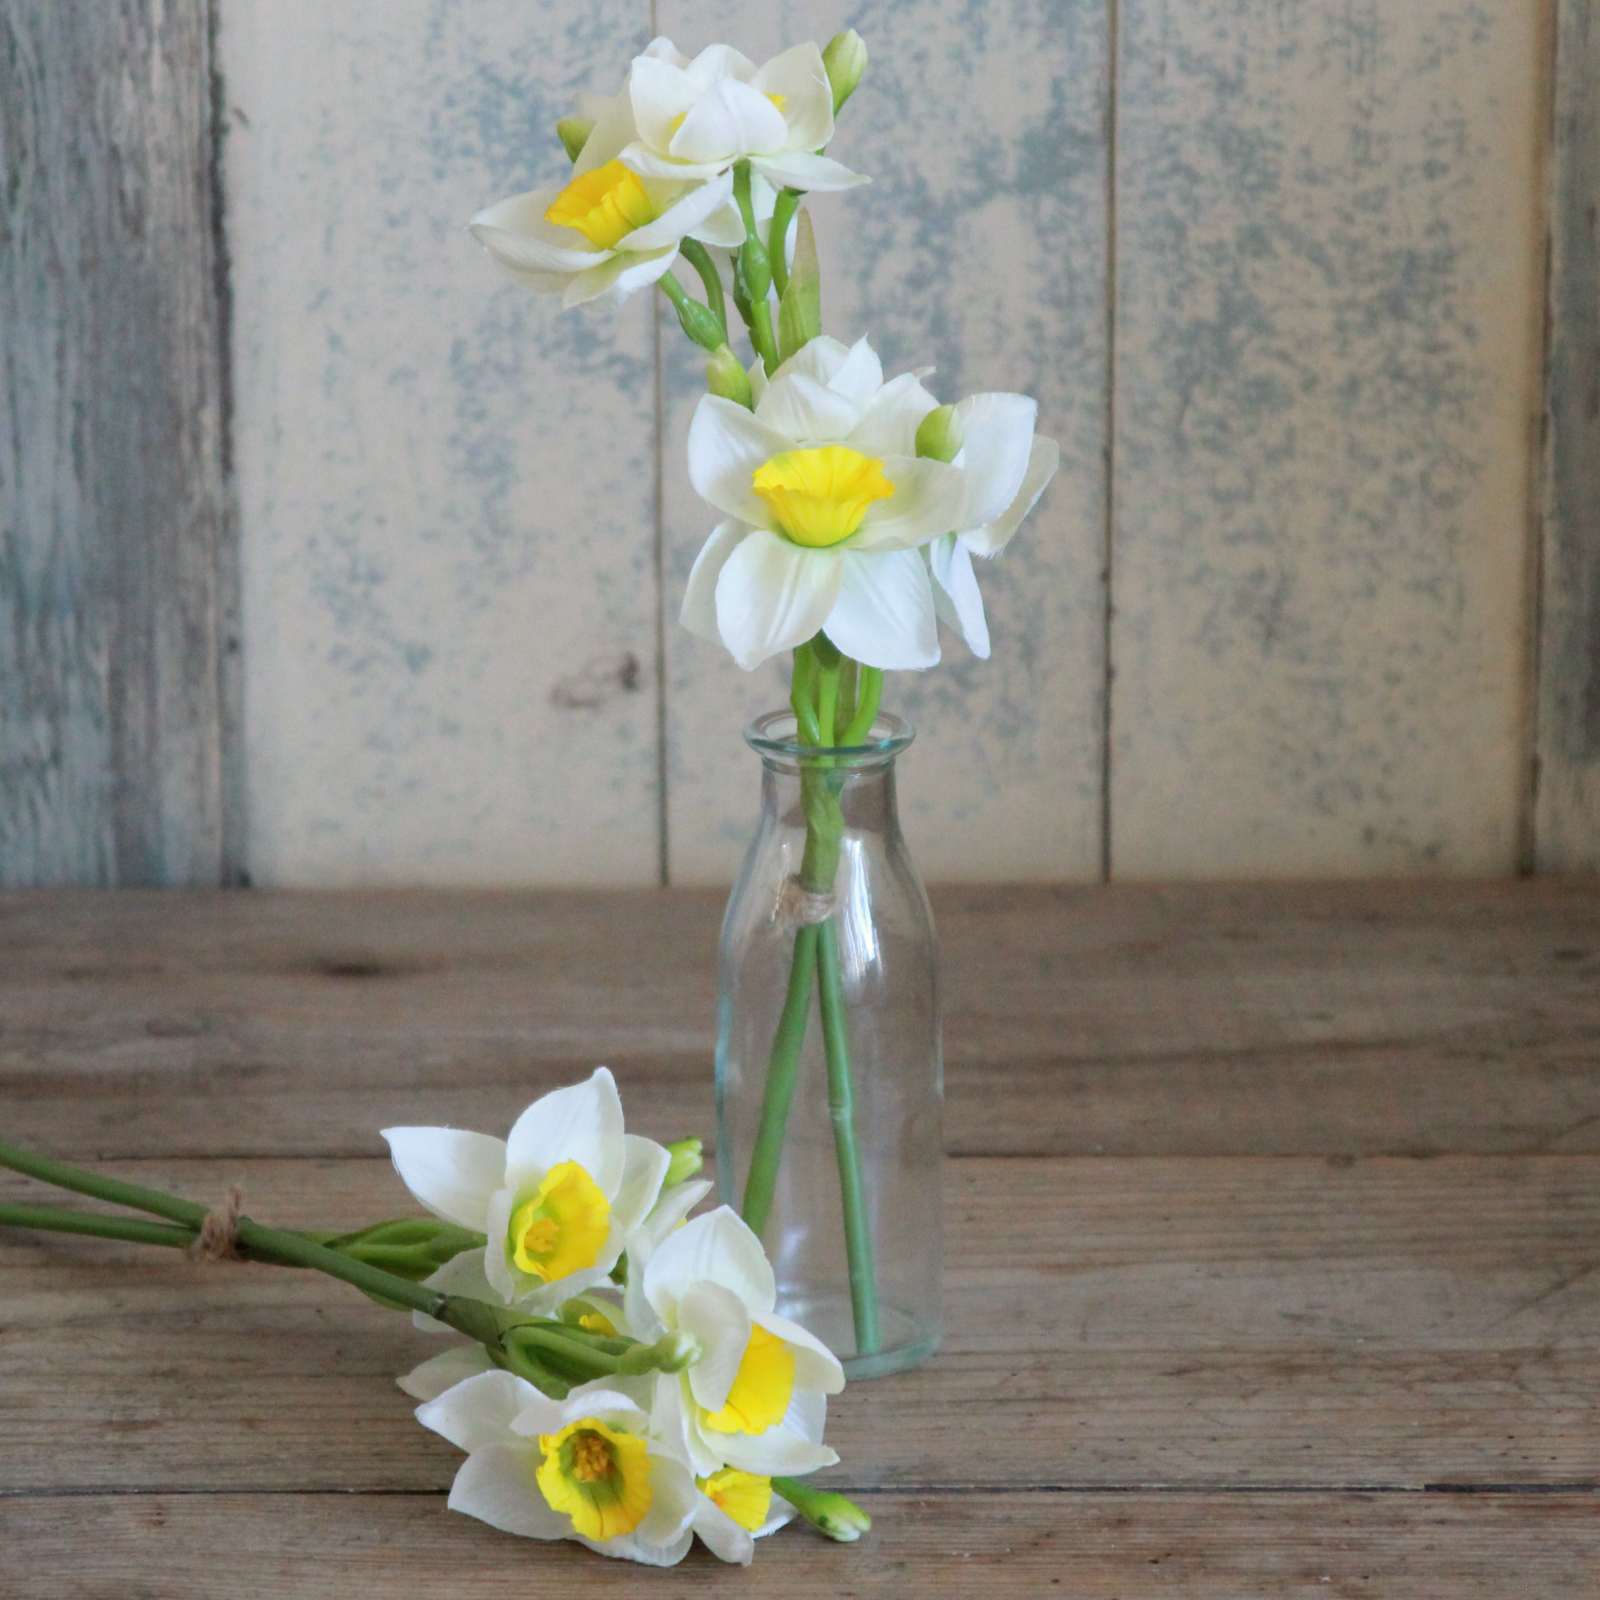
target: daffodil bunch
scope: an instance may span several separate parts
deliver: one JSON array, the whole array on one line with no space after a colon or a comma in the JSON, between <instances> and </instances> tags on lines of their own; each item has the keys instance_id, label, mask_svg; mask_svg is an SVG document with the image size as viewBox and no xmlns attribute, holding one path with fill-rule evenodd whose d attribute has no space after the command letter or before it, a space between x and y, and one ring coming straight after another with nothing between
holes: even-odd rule
<instances>
[{"instance_id":1,"label":"daffodil bunch","mask_svg":"<svg viewBox=\"0 0 1600 1600\"><path fill-rule=\"evenodd\" d=\"M659 38L631 63L622 87L557 125L571 170L559 180L488 208L470 229L498 264L530 288L576 302L620 299L654 283L672 304L683 332L707 352L706 384L687 438L689 481L719 517L695 560L681 607L684 627L727 650L746 671L787 652L808 833L798 888L804 904L829 905L842 845L836 759L872 741L886 671L928 669L941 659L941 625L986 659L991 639L973 557L991 561L1003 551L1058 469L1059 447L1036 431L1037 404L1025 395L993 391L942 404L928 385L931 367L888 376L867 337L846 343L822 333L820 266L804 201L869 181L828 154L840 112L862 81L868 52L851 29L826 45L798 44L760 66L722 43L689 58ZM848 1027L845 1018L824 1031L858 1356L879 1349L875 1262L851 1115ZM841 987L837 942L826 925L796 929L790 992L803 1000L813 978L824 1008ZM765 1226L784 1135L783 1114L763 1121L744 1191L743 1216L758 1232ZM764 1104L790 1105L800 1029L778 1024ZM527 1269L490 1253L502 1282ZM753 361L735 353L737 325L747 333Z\"/></svg>"},{"instance_id":2,"label":"daffodil bunch","mask_svg":"<svg viewBox=\"0 0 1600 1600\"><path fill-rule=\"evenodd\" d=\"M399 1380L423 1424L467 1453L447 1503L504 1531L542 1539L571 1538L603 1554L661 1566L678 1562L697 1536L723 1561L749 1563L756 1540L800 1516L835 1540L856 1539L870 1520L844 1496L808 1488L799 1478L838 1459L822 1442L827 1397L844 1386L840 1362L806 1330L776 1314L775 1278L757 1237L726 1207L688 1219L711 1186L699 1177L699 1141L663 1146L624 1131L621 1101L609 1070L599 1067L588 1080L547 1094L521 1114L505 1139L448 1128L392 1128L384 1132L398 1173L430 1217L393 1219L343 1234L280 1230L151 1189L124 1183L2 1144L0 1166L166 1221L29 1206L0 1206L0 1225L86 1234L319 1271L359 1288L383 1305L410 1310L419 1329L466 1335Z\"/></svg>"}]
</instances>

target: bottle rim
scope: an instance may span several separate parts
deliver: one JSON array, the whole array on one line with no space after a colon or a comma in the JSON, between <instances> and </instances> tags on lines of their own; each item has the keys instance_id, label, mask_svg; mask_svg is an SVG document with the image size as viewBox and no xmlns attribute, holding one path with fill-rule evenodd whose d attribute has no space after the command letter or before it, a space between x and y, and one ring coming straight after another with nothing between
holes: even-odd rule
<instances>
[{"instance_id":1,"label":"bottle rim","mask_svg":"<svg viewBox=\"0 0 1600 1600\"><path fill-rule=\"evenodd\" d=\"M834 745L814 745L797 738L797 718L792 709L785 708L765 713L751 720L744 729L744 738L749 747L763 757L798 763L826 759L859 765L890 761L910 745L915 737L915 729L908 720L892 713L880 712L875 718L865 740L857 743Z\"/></svg>"}]
</instances>

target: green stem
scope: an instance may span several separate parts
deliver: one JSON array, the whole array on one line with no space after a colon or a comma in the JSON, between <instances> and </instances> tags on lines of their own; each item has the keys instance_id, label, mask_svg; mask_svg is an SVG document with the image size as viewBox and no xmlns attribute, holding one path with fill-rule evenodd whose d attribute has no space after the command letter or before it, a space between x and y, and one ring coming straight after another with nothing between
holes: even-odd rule
<instances>
[{"instance_id":1,"label":"green stem","mask_svg":"<svg viewBox=\"0 0 1600 1600\"><path fill-rule=\"evenodd\" d=\"M877 717L880 706L883 683L882 669L861 666L858 673L855 711L840 741L846 747L857 746L865 742Z\"/></svg>"},{"instance_id":2,"label":"green stem","mask_svg":"<svg viewBox=\"0 0 1600 1600\"><path fill-rule=\"evenodd\" d=\"M698 274L705 289L707 306L717 318L726 333L727 317L723 284L718 270L705 246L697 240L686 238L680 242L680 252Z\"/></svg>"},{"instance_id":3,"label":"green stem","mask_svg":"<svg viewBox=\"0 0 1600 1600\"><path fill-rule=\"evenodd\" d=\"M786 187L778 194L769 227L769 255L774 285L781 300L788 284L787 243L788 230L803 195L801 190Z\"/></svg>"},{"instance_id":4,"label":"green stem","mask_svg":"<svg viewBox=\"0 0 1600 1600\"><path fill-rule=\"evenodd\" d=\"M763 1233L770 1216L786 1130L796 1084L797 1069L808 1026L812 984L816 973L816 925L806 925L797 930L785 1001L770 1054L757 1135L748 1172L741 1211L744 1220L758 1236Z\"/></svg>"},{"instance_id":5,"label":"green stem","mask_svg":"<svg viewBox=\"0 0 1600 1600\"><path fill-rule=\"evenodd\" d=\"M194 1230L176 1225L148 1222L142 1219L98 1215L62 1209L21 1205L0 1205L0 1226L4 1226L91 1236L123 1241L184 1249L197 1238Z\"/></svg>"},{"instance_id":6,"label":"green stem","mask_svg":"<svg viewBox=\"0 0 1600 1600\"><path fill-rule=\"evenodd\" d=\"M829 1103L839 1175L850 1290L858 1355L876 1353L880 1343L878 1308L872 1240L854 1124L854 1097L836 918L831 918L819 927L818 986L827 1069Z\"/></svg>"},{"instance_id":7,"label":"green stem","mask_svg":"<svg viewBox=\"0 0 1600 1600\"><path fill-rule=\"evenodd\" d=\"M131 1209L145 1211L198 1230L207 1215L206 1208L164 1192L122 1182L4 1143L0 1143L0 1165L50 1184Z\"/></svg>"}]
</instances>

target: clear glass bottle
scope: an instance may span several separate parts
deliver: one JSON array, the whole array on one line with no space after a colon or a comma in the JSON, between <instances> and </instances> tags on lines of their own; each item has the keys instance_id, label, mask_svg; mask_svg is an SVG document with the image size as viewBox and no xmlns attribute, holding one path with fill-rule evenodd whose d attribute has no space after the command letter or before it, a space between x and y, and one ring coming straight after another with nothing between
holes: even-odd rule
<instances>
[{"instance_id":1,"label":"clear glass bottle","mask_svg":"<svg viewBox=\"0 0 1600 1600\"><path fill-rule=\"evenodd\" d=\"M762 760L762 814L725 913L720 946L716 1071L718 1176L721 1193L761 1234L777 1274L779 1312L805 1325L841 1356L851 1377L875 1376L915 1366L931 1356L940 1338L942 1066L936 939L926 894L901 834L896 806L895 761L914 736L907 722L881 714L861 745L823 749L797 743L793 714L775 711L750 724L745 738Z\"/></svg>"}]
</instances>

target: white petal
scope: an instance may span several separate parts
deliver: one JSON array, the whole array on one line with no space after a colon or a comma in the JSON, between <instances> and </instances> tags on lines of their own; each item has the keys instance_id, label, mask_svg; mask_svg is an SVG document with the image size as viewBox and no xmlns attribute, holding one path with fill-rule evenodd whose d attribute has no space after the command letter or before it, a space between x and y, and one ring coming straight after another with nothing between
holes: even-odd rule
<instances>
[{"instance_id":1,"label":"white petal","mask_svg":"<svg viewBox=\"0 0 1600 1600\"><path fill-rule=\"evenodd\" d=\"M550 1092L525 1109L513 1127L506 1144L506 1179L515 1187L538 1181L549 1169L569 1160L581 1165L610 1201L615 1197L622 1178L625 1157L623 1110L612 1074L602 1065L585 1081Z\"/></svg>"},{"instance_id":2,"label":"white petal","mask_svg":"<svg viewBox=\"0 0 1600 1600\"><path fill-rule=\"evenodd\" d=\"M506 1533L540 1539L558 1539L571 1535L571 1521L550 1508L538 1490L535 1476L540 1458L536 1449L520 1443L488 1446L471 1454L457 1473L447 1502L449 1509L475 1517Z\"/></svg>"},{"instance_id":3,"label":"white petal","mask_svg":"<svg viewBox=\"0 0 1600 1600\"><path fill-rule=\"evenodd\" d=\"M779 366L773 376L774 381L785 376L803 374L826 386L844 366L852 353L842 342L823 333L815 337Z\"/></svg>"},{"instance_id":4,"label":"white petal","mask_svg":"<svg viewBox=\"0 0 1600 1600\"><path fill-rule=\"evenodd\" d=\"M612 1226L622 1237L622 1242L635 1231L657 1201L671 1161L669 1152L654 1141L633 1135L624 1135L624 1170L617 1192L612 1201Z\"/></svg>"},{"instance_id":5,"label":"white petal","mask_svg":"<svg viewBox=\"0 0 1600 1600\"><path fill-rule=\"evenodd\" d=\"M739 666L750 672L776 654L793 648L814 636L832 612L841 582L841 559L837 551L805 549L761 528L742 541L726 561L715 588L719 635Z\"/></svg>"},{"instance_id":6,"label":"white petal","mask_svg":"<svg viewBox=\"0 0 1600 1600\"><path fill-rule=\"evenodd\" d=\"M618 1536L601 1543L580 1537L576 1540L596 1553L614 1559L629 1560L639 1564L657 1567L669 1567L677 1565L692 1547L692 1532L687 1530L665 1545L650 1545L636 1533Z\"/></svg>"},{"instance_id":7,"label":"white petal","mask_svg":"<svg viewBox=\"0 0 1600 1600\"><path fill-rule=\"evenodd\" d=\"M774 1273L757 1237L729 1206L725 1205L690 1221L665 1240L654 1253L646 1272L646 1294L653 1306L676 1305L693 1285L704 1282L716 1283L736 1295L754 1316L771 1312L775 1302Z\"/></svg>"},{"instance_id":8,"label":"white petal","mask_svg":"<svg viewBox=\"0 0 1600 1600\"><path fill-rule=\"evenodd\" d=\"M698 185L673 202L657 218L621 237L616 247L619 252L634 253L652 251L668 245L674 245L687 234L700 227L715 213L729 203L732 185L731 171Z\"/></svg>"},{"instance_id":9,"label":"white petal","mask_svg":"<svg viewBox=\"0 0 1600 1600\"><path fill-rule=\"evenodd\" d=\"M705 221L690 231L690 236L704 243L726 249L736 249L744 242L745 232L743 220L736 204L729 200L707 217Z\"/></svg>"},{"instance_id":10,"label":"white petal","mask_svg":"<svg viewBox=\"0 0 1600 1600\"><path fill-rule=\"evenodd\" d=\"M768 1514L762 1525L753 1532L753 1537L758 1539L765 1537L779 1530L793 1520L798 1514L794 1506L774 1491L770 1504Z\"/></svg>"},{"instance_id":11,"label":"white petal","mask_svg":"<svg viewBox=\"0 0 1600 1600\"><path fill-rule=\"evenodd\" d=\"M752 169L759 171L777 187L789 186L808 191L840 191L871 182L868 177L855 173L831 158L803 151L787 151L777 154L751 154Z\"/></svg>"},{"instance_id":12,"label":"white petal","mask_svg":"<svg viewBox=\"0 0 1600 1600\"><path fill-rule=\"evenodd\" d=\"M894 485L894 495L869 507L861 528L847 545L851 551L875 551L910 548L958 528L963 488L961 470L939 461L904 456L884 456L884 473Z\"/></svg>"},{"instance_id":13,"label":"white petal","mask_svg":"<svg viewBox=\"0 0 1600 1600\"><path fill-rule=\"evenodd\" d=\"M1034 441L1023 483L1015 499L1002 515L984 527L963 531L962 541L973 553L987 557L997 555L1011 539L1043 493L1059 467L1059 446L1054 439L1037 437Z\"/></svg>"},{"instance_id":14,"label":"white petal","mask_svg":"<svg viewBox=\"0 0 1600 1600\"><path fill-rule=\"evenodd\" d=\"M727 1464L748 1472L770 1475L802 1475L838 1463L837 1453L830 1447L805 1439L794 1429L780 1424L759 1435L741 1434L718 1435L723 1441L722 1453Z\"/></svg>"},{"instance_id":15,"label":"white petal","mask_svg":"<svg viewBox=\"0 0 1600 1600\"><path fill-rule=\"evenodd\" d=\"M648 1546L668 1546L689 1528L693 1518L698 1495L688 1466L655 1448L651 1448L651 1473L652 1501L648 1513L635 1531L635 1537Z\"/></svg>"},{"instance_id":16,"label":"white petal","mask_svg":"<svg viewBox=\"0 0 1600 1600\"><path fill-rule=\"evenodd\" d=\"M802 1388L816 1390L828 1395L840 1393L846 1383L841 1362L824 1343L803 1326L788 1319L768 1313L756 1319L765 1329L790 1345L795 1357L795 1383Z\"/></svg>"},{"instance_id":17,"label":"white petal","mask_svg":"<svg viewBox=\"0 0 1600 1600\"><path fill-rule=\"evenodd\" d=\"M568 1423L589 1416L611 1421L632 1431L643 1432L648 1422L647 1414L633 1397L609 1385L616 1380L602 1378L573 1388L564 1400L557 1402L534 1388L510 1424L511 1431L520 1436L532 1436L557 1431Z\"/></svg>"},{"instance_id":18,"label":"white petal","mask_svg":"<svg viewBox=\"0 0 1600 1600\"><path fill-rule=\"evenodd\" d=\"M382 1130L397 1172L414 1197L433 1214L462 1227L484 1231L489 1199L503 1183L506 1163L506 1146L501 1140L483 1134L448 1128L399 1127Z\"/></svg>"},{"instance_id":19,"label":"white petal","mask_svg":"<svg viewBox=\"0 0 1600 1600\"><path fill-rule=\"evenodd\" d=\"M494 1370L487 1353L482 1344L456 1344L419 1365L397 1380L397 1385L409 1396L423 1402L433 1401L453 1387L469 1378Z\"/></svg>"},{"instance_id":20,"label":"white petal","mask_svg":"<svg viewBox=\"0 0 1600 1600\"><path fill-rule=\"evenodd\" d=\"M726 1403L750 1337L751 1316L743 1301L731 1290L708 1280L692 1284L677 1302L677 1325L699 1341L703 1355L689 1369L690 1390L696 1403L710 1412L720 1410Z\"/></svg>"},{"instance_id":21,"label":"white petal","mask_svg":"<svg viewBox=\"0 0 1600 1600\"><path fill-rule=\"evenodd\" d=\"M755 409L758 420L800 445L843 441L861 420L860 407L848 397L802 373L778 373L767 387Z\"/></svg>"},{"instance_id":22,"label":"white petal","mask_svg":"<svg viewBox=\"0 0 1600 1600\"><path fill-rule=\"evenodd\" d=\"M425 1286L445 1293L492 1301L501 1298L488 1282L485 1268L486 1250L481 1248L461 1252L446 1262L425 1280ZM421 1331L433 1333L451 1333L449 1326L418 1311L413 1311L413 1325Z\"/></svg>"},{"instance_id":23,"label":"white petal","mask_svg":"<svg viewBox=\"0 0 1600 1600\"><path fill-rule=\"evenodd\" d=\"M677 245L670 245L652 253L614 255L601 264L579 273L569 281L563 293L563 305L569 309L601 298L618 304L640 289L655 283L670 269L677 256Z\"/></svg>"},{"instance_id":24,"label":"white petal","mask_svg":"<svg viewBox=\"0 0 1600 1600\"><path fill-rule=\"evenodd\" d=\"M616 158L622 150L638 136L629 96L625 92L602 101L595 119L595 123L572 169L573 178L581 177Z\"/></svg>"},{"instance_id":25,"label":"white petal","mask_svg":"<svg viewBox=\"0 0 1600 1600\"><path fill-rule=\"evenodd\" d=\"M546 273L575 273L604 262L610 253L587 244L579 231L545 222L544 215L560 190L547 187L512 197L487 208L470 219L469 230L482 246L502 264L518 270Z\"/></svg>"},{"instance_id":26,"label":"white petal","mask_svg":"<svg viewBox=\"0 0 1600 1600\"><path fill-rule=\"evenodd\" d=\"M792 448L792 441L765 424L744 407L718 396L706 395L699 401L692 419L687 444L689 478L695 491L721 512L758 528L768 521L767 507L754 492L752 480L755 471L774 455Z\"/></svg>"},{"instance_id":27,"label":"white petal","mask_svg":"<svg viewBox=\"0 0 1600 1600\"><path fill-rule=\"evenodd\" d=\"M732 78L721 78L703 90L667 145L667 153L677 160L693 162L730 161L754 151L781 150L787 142L788 131L784 116L761 92Z\"/></svg>"},{"instance_id":28,"label":"white petal","mask_svg":"<svg viewBox=\"0 0 1600 1600\"><path fill-rule=\"evenodd\" d=\"M708 1496L701 1494L697 1501L692 1530L718 1559L732 1564L749 1565L754 1556L754 1542L751 1534L720 1510Z\"/></svg>"},{"instance_id":29,"label":"white petal","mask_svg":"<svg viewBox=\"0 0 1600 1600\"><path fill-rule=\"evenodd\" d=\"M864 553L847 550L842 558L844 571L838 597L824 627L828 637L843 653L869 666L890 670L919 670L936 664L939 656L935 607L928 568L916 550L892 550Z\"/></svg>"},{"instance_id":30,"label":"white petal","mask_svg":"<svg viewBox=\"0 0 1600 1600\"><path fill-rule=\"evenodd\" d=\"M645 48L641 54L646 57L665 61L681 69L687 68L690 64L690 58L682 54L666 36L657 36Z\"/></svg>"},{"instance_id":31,"label":"white petal","mask_svg":"<svg viewBox=\"0 0 1600 1600\"><path fill-rule=\"evenodd\" d=\"M782 114L788 126L787 147L792 150L809 151L819 150L831 141L834 131L832 92L820 49L813 41L790 48L768 61L753 78L753 87L764 95L775 94L784 98Z\"/></svg>"},{"instance_id":32,"label":"white petal","mask_svg":"<svg viewBox=\"0 0 1600 1600\"><path fill-rule=\"evenodd\" d=\"M829 386L866 407L884 386L881 362L868 340L864 336L850 348L845 359L828 379Z\"/></svg>"},{"instance_id":33,"label":"white petal","mask_svg":"<svg viewBox=\"0 0 1600 1600\"><path fill-rule=\"evenodd\" d=\"M698 637L713 643L721 643L716 618L715 588L723 566L735 548L752 530L743 522L730 520L719 524L712 532L696 557L688 579L680 616L680 623Z\"/></svg>"},{"instance_id":34,"label":"white petal","mask_svg":"<svg viewBox=\"0 0 1600 1600\"><path fill-rule=\"evenodd\" d=\"M657 153L666 154L680 118L687 116L699 97L700 91L682 67L658 56L647 53L633 61L629 74L628 91L633 116L641 141Z\"/></svg>"},{"instance_id":35,"label":"white petal","mask_svg":"<svg viewBox=\"0 0 1600 1600\"><path fill-rule=\"evenodd\" d=\"M641 140L628 145L621 153L620 158L626 166L643 177L675 182L702 181L712 179L728 167L726 160L701 163L682 162L655 150Z\"/></svg>"},{"instance_id":36,"label":"white petal","mask_svg":"<svg viewBox=\"0 0 1600 1600\"><path fill-rule=\"evenodd\" d=\"M921 422L939 404L916 373L904 373L874 391L868 398L861 420L846 443L866 454L878 456L895 455L916 456L916 432Z\"/></svg>"},{"instance_id":37,"label":"white petal","mask_svg":"<svg viewBox=\"0 0 1600 1600\"><path fill-rule=\"evenodd\" d=\"M515 1302L523 1292L526 1276L515 1269L509 1258L507 1246L510 1218L517 1199L517 1191L511 1187L497 1191L490 1204L486 1228L488 1243L483 1256L483 1271L492 1291L492 1298L507 1304Z\"/></svg>"},{"instance_id":38,"label":"white petal","mask_svg":"<svg viewBox=\"0 0 1600 1600\"><path fill-rule=\"evenodd\" d=\"M990 654L990 637L980 591L967 547L952 533L934 541L926 547L933 579L936 611L939 618L962 638L973 655L986 660Z\"/></svg>"},{"instance_id":39,"label":"white petal","mask_svg":"<svg viewBox=\"0 0 1600 1600\"><path fill-rule=\"evenodd\" d=\"M1024 395L1007 393L982 393L959 402L955 411L962 430L961 466L966 476L966 502L959 528L972 528L989 522L1002 514L1019 493L1027 469L1037 414L1037 402Z\"/></svg>"},{"instance_id":40,"label":"white petal","mask_svg":"<svg viewBox=\"0 0 1600 1600\"><path fill-rule=\"evenodd\" d=\"M509 1372L494 1369L467 1378L417 1408L416 1420L463 1451L472 1452L492 1444L508 1442L513 1436L513 1421L539 1393L533 1385Z\"/></svg>"},{"instance_id":41,"label":"white petal","mask_svg":"<svg viewBox=\"0 0 1600 1600\"><path fill-rule=\"evenodd\" d=\"M729 78L741 83L749 84L757 73L754 64L738 50L725 44L714 43L705 47L686 67L686 73L697 87L703 89L721 79Z\"/></svg>"}]
</instances>

